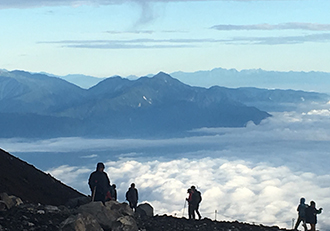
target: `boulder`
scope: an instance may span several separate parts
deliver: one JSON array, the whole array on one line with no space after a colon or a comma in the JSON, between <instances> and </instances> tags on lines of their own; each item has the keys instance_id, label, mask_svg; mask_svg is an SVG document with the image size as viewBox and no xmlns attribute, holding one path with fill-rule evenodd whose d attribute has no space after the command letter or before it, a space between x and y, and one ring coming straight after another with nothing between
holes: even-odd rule
<instances>
[{"instance_id":1,"label":"boulder","mask_svg":"<svg viewBox=\"0 0 330 231\"><path fill-rule=\"evenodd\" d=\"M110 229L115 226L115 227L119 227L134 226L134 225L125 225L125 223L121 222L119 218L120 218L124 216L133 217L134 214L130 207L125 203L122 204L116 201L109 201L104 204L101 202L91 202L87 204L83 205L78 208L78 212L81 213L86 213L90 214L95 217L97 221L101 226L102 228L107 230ZM133 219L135 224L136 226L135 220ZM134 230L132 229L126 229L129 230ZM119 222L120 224L117 223Z\"/></svg>"},{"instance_id":2,"label":"boulder","mask_svg":"<svg viewBox=\"0 0 330 231\"><path fill-rule=\"evenodd\" d=\"M60 231L104 231L100 225L97 221L92 215L88 214L83 214L79 213L79 214L75 216L71 216L68 218L63 222L62 223L60 227Z\"/></svg>"},{"instance_id":3,"label":"boulder","mask_svg":"<svg viewBox=\"0 0 330 231\"><path fill-rule=\"evenodd\" d=\"M138 228L136 222L134 218L130 216L124 216L117 219L117 222L115 222L112 228L112 231L138 231Z\"/></svg>"},{"instance_id":4,"label":"boulder","mask_svg":"<svg viewBox=\"0 0 330 231\"><path fill-rule=\"evenodd\" d=\"M14 206L14 204L13 200L9 197L7 193L4 192L0 194L0 198L5 204L7 208L8 209L9 209Z\"/></svg>"},{"instance_id":5,"label":"boulder","mask_svg":"<svg viewBox=\"0 0 330 231\"><path fill-rule=\"evenodd\" d=\"M69 200L65 205L70 208L76 208L80 206L88 203L91 202L91 198L89 197L84 196L75 198Z\"/></svg>"},{"instance_id":6,"label":"boulder","mask_svg":"<svg viewBox=\"0 0 330 231\"><path fill-rule=\"evenodd\" d=\"M23 202L21 199L21 198L11 195L11 196L8 197L13 201L13 202L15 206L18 206L24 203Z\"/></svg>"},{"instance_id":7,"label":"boulder","mask_svg":"<svg viewBox=\"0 0 330 231\"><path fill-rule=\"evenodd\" d=\"M149 204L147 203L143 203L145 204L141 204L137 207L136 212L137 213L141 216L153 217L154 215L153 207Z\"/></svg>"}]
</instances>

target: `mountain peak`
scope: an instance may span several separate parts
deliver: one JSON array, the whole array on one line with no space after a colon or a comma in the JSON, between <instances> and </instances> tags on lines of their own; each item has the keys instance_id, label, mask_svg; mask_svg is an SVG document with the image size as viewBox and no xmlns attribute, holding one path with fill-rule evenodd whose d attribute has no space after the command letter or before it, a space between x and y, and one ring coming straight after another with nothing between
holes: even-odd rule
<instances>
[{"instance_id":1,"label":"mountain peak","mask_svg":"<svg viewBox=\"0 0 330 231\"><path fill-rule=\"evenodd\" d=\"M152 79L164 82L166 84L171 84L169 85L175 84L179 84L186 85L180 81L179 80L174 78L168 74L164 72L159 72L159 73L152 77Z\"/></svg>"}]
</instances>

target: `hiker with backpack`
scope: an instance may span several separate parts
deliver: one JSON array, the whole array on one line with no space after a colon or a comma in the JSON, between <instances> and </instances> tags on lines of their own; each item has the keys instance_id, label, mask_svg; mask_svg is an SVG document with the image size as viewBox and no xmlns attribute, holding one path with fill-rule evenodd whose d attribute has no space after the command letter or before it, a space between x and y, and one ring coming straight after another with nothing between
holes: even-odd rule
<instances>
[{"instance_id":1,"label":"hiker with backpack","mask_svg":"<svg viewBox=\"0 0 330 231\"><path fill-rule=\"evenodd\" d=\"M129 203L129 206L135 211L137 206L138 200L138 191L135 187L135 184L133 183L132 182L131 186L126 193L126 199Z\"/></svg>"},{"instance_id":2,"label":"hiker with backpack","mask_svg":"<svg viewBox=\"0 0 330 231\"><path fill-rule=\"evenodd\" d=\"M195 186L191 186L191 190L192 196L191 200L192 210L192 218L195 219L195 211L198 216L199 221L201 218L201 216L199 212L199 205L202 200L201 193L197 190Z\"/></svg>"},{"instance_id":3,"label":"hiker with backpack","mask_svg":"<svg viewBox=\"0 0 330 231\"><path fill-rule=\"evenodd\" d=\"M310 231L316 231L317 218L317 214L319 214L321 213L323 209L322 208L318 209L316 209L316 204L313 200L312 202L311 200L310 205L306 210L306 223L310 224L311 228Z\"/></svg>"},{"instance_id":4,"label":"hiker with backpack","mask_svg":"<svg viewBox=\"0 0 330 231\"><path fill-rule=\"evenodd\" d=\"M104 204L108 197L112 198L111 197L109 190L110 185L110 181L107 174L103 171L105 167L103 163L99 162L96 167L96 171L92 172L89 178L89 179L88 183L91 190L92 196L92 201L102 201Z\"/></svg>"},{"instance_id":5,"label":"hiker with backpack","mask_svg":"<svg viewBox=\"0 0 330 231\"><path fill-rule=\"evenodd\" d=\"M300 201L300 203L297 208L298 214L298 218L295 225L294 230L297 230L298 227L301 222L303 222L303 226L305 231L307 231L306 220L306 209L309 207L307 206L309 205L305 204L305 198L301 198Z\"/></svg>"}]
</instances>

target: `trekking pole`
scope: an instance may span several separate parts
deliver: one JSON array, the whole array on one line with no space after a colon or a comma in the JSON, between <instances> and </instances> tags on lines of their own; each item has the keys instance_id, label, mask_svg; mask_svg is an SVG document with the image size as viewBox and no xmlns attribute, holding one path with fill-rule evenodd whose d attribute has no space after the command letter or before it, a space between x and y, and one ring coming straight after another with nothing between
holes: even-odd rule
<instances>
[{"instance_id":1,"label":"trekking pole","mask_svg":"<svg viewBox=\"0 0 330 231\"><path fill-rule=\"evenodd\" d=\"M93 190L92 197L92 202L94 202L96 191L96 185Z\"/></svg>"},{"instance_id":2,"label":"trekking pole","mask_svg":"<svg viewBox=\"0 0 330 231\"><path fill-rule=\"evenodd\" d=\"M292 218L292 231L294 227L294 224L295 218Z\"/></svg>"},{"instance_id":3,"label":"trekking pole","mask_svg":"<svg viewBox=\"0 0 330 231\"><path fill-rule=\"evenodd\" d=\"M185 198L184 206L183 210L182 217L184 216L185 206L186 208L186 202L187 202Z\"/></svg>"}]
</instances>

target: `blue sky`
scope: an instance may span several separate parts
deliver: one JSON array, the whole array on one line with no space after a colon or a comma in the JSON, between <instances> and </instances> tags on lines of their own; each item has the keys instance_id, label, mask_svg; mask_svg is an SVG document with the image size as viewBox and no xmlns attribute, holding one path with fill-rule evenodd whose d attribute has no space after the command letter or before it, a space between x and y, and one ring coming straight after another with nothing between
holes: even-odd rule
<instances>
[{"instance_id":1,"label":"blue sky","mask_svg":"<svg viewBox=\"0 0 330 231\"><path fill-rule=\"evenodd\" d=\"M161 71L167 72L207 70L219 67L238 70L260 68L267 70L290 71L319 71L330 72L330 16L328 12L330 1L320 0L264 0L254 1L246 0L228 1L224 0L204 1L162 1L142 0L130 1L108 0L65 1L55 0L1 0L0 5L0 28L2 32L0 38L0 68L9 70L20 69L33 72L46 72L59 75L82 74L103 77L118 75L125 76L133 74L140 76Z\"/></svg>"}]
</instances>

